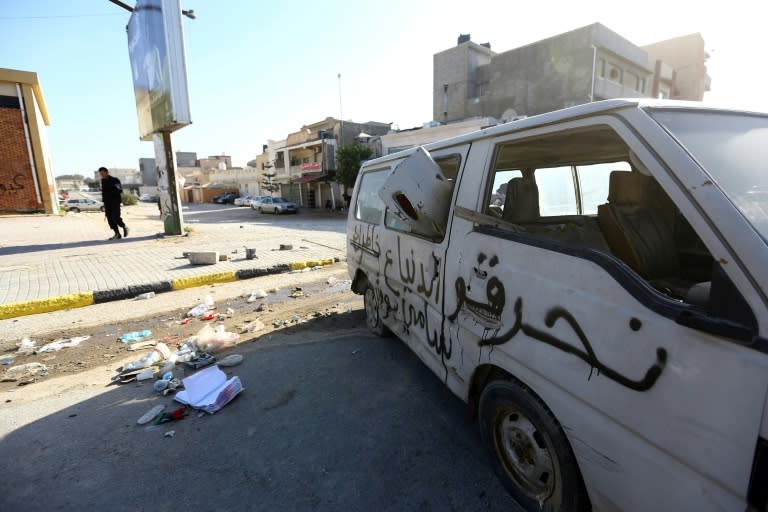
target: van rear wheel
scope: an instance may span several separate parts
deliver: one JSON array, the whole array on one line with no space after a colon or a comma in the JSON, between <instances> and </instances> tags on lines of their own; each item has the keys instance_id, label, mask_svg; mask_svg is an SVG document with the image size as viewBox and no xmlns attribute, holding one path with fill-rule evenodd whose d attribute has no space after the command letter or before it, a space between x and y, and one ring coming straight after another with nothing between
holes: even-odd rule
<instances>
[{"instance_id":1,"label":"van rear wheel","mask_svg":"<svg viewBox=\"0 0 768 512\"><path fill-rule=\"evenodd\" d=\"M482 441L491 456L494 470L509 493L526 511L576 511L589 510L590 506L577 463L565 434L556 419L540 399L524 386L510 380L492 381L483 391L479 401L479 419Z\"/></svg>"},{"instance_id":2,"label":"van rear wheel","mask_svg":"<svg viewBox=\"0 0 768 512\"><path fill-rule=\"evenodd\" d=\"M370 331L375 335L383 337L391 335L391 330L382 323L380 315L380 303L379 298L374 289L369 283L364 293L364 307L366 319L366 323Z\"/></svg>"}]
</instances>

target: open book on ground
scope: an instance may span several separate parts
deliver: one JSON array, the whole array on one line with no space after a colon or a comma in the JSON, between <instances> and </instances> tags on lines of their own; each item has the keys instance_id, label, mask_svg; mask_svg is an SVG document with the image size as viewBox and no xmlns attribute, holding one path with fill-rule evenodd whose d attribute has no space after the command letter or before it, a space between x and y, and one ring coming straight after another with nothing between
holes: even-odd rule
<instances>
[{"instance_id":1,"label":"open book on ground","mask_svg":"<svg viewBox=\"0 0 768 512\"><path fill-rule=\"evenodd\" d=\"M174 400L212 414L219 410L244 389L238 376L234 376L227 381L226 375L218 366L213 365L194 374L187 378L183 379L184 389L176 394Z\"/></svg>"}]
</instances>

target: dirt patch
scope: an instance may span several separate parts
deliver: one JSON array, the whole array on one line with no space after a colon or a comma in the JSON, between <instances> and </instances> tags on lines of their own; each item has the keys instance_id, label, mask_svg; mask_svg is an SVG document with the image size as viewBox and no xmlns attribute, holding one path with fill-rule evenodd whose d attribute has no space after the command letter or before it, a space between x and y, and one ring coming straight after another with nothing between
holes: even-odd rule
<instances>
[{"instance_id":1,"label":"dirt patch","mask_svg":"<svg viewBox=\"0 0 768 512\"><path fill-rule=\"evenodd\" d=\"M11 365L0 366L0 379L10 368L28 363L41 363L48 369L45 374L14 381L0 382L0 392L7 391L68 375L75 376L82 372L101 367L115 372L105 375L105 382L127 361L140 358L153 347L130 351L130 345L118 341L123 333L148 329L153 333L149 339L163 341L174 351L181 342L194 335L207 324L214 326L223 325L226 331L239 333L238 346L215 355L222 357L243 344L283 344L328 338L329 333L359 329L365 324L361 298L350 291L348 281L331 277L323 280L294 285L275 290L267 288L265 297L254 300L241 296L226 299L216 298L216 315L213 320L206 321L196 318L187 319L187 313L198 301L189 301L181 307L178 301L164 300L154 313L122 322L115 322L108 319L90 327L76 326L52 330L42 334L31 333L30 338L38 348L59 339L86 336L91 337L78 345L51 352L22 355L17 352L20 339L0 341L0 358L12 358ZM206 290L201 288L199 295L205 294ZM122 302L124 308L129 302Z\"/></svg>"}]
</instances>

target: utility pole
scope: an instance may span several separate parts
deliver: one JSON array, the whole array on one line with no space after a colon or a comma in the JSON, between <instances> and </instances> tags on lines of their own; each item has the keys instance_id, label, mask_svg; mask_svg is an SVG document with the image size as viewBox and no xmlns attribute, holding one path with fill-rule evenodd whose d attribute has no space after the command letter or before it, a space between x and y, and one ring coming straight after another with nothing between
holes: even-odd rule
<instances>
[{"instance_id":1,"label":"utility pole","mask_svg":"<svg viewBox=\"0 0 768 512\"><path fill-rule=\"evenodd\" d=\"M343 121L342 105L341 82L341 74L339 73L337 74L338 82L339 102L340 120L340 130L339 147L343 146L344 142Z\"/></svg>"}]
</instances>

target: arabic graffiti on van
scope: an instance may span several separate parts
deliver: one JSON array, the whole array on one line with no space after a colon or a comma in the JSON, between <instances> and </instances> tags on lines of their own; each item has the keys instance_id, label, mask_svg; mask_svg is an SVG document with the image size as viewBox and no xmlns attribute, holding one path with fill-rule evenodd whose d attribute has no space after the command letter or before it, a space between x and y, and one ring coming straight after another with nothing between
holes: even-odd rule
<instances>
[{"instance_id":1,"label":"arabic graffiti on van","mask_svg":"<svg viewBox=\"0 0 768 512\"><path fill-rule=\"evenodd\" d=\"M376 230L376 225L370 224L364 225L359 223L355 225L351 240L351 245L355 251L366 251L378 257L380 251L378 232Z\"/></svg>"},{"instance_id":2,"label":"arabic graffiti on van","mask_svg":"<svg viewBox=\"0 0 768 512\"><path fill-rule=\"evenodd\" d=\"M522 331L527 336L578 357L591 366L589 379L593 370L626 387L638 391L646 391L652 387L663 371L667 360L667 351L659 346L656 351L656 360L648 369L642 379L634 380L609 367L599 359L585 333L573 315L563 307L557 306L550 309L545 315L544 323L551 330L559 320L566 322L578 339L583 348L578 347L559 338L548 332L532 326L523 321L523 299L519 296L513 304L514 322L507 331L499 335L499 328L486 330L487 333L493 332L494 336L484 337L478 344L482 346L493 346L505 344ZM497 277L491 277L486 288L487 304L467 297L468 287L463 277L458 277L455 283L457 300L456 311L447 317L450 322L455 322L462 309L486 325L490 322L499 322L505 305L505 293L503 284ZM633 324L637 319L632 319L630 327L637 330Z\"/></svg>"},{"instance_id":3,"label":"arabic graffiti on van","mask_svg":"<svg viewBox=\"0 0 768 512\"><path fill-rule=\"evenodd\" d=\"M441 322L440 329L430 326L430 307L438 307L441 303L440 275L442 259L432 251L424 260L418 258L413 248L406 248L398 235L396 249L387 249L384 253L383 276L384 286L381 290L380 302L386 306L385 318L391 315L402 323L403 330L409 334L413 328L422 330L428 343L443 360L450 359L452 352L452 343L444 334L444 322Z\"/></svg>"}]
</instances>

